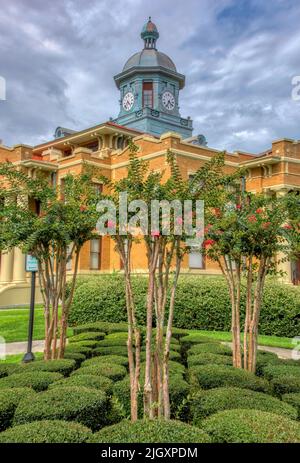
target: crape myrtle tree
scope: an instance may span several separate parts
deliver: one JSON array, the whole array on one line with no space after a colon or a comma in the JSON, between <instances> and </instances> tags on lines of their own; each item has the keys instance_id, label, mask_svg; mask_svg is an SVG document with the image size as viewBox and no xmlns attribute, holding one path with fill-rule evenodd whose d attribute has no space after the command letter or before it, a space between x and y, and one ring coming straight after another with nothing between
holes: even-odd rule
<instances>
[{"instance_id":1,"label":"crape myrtle tree","mask_svg":"<svg viewBox=\"0 0 300 463\"><path fill-rule=\"evenodd\" d=\"M243 368L255 373L256 363L259 321L265 282L267 274L275 274L279 263L287 260L297 245L299 233L291 219L292 211L299 219L299 200L297 205L296 200L291 198L278 198L241 192L240 183L234 181L222 190L214 208L207 209L204 247L207 256L218 263L227 282L229 290L232 309L233 365L238 368ZM241 349L241 298L242 288L245 283L246 289L246 303L243 348L243 356Z\"/></svg>"},{"instance_id":2,"label":"crape myrtle tree","mask_svg":"<svg viewBox=\"0 0 300 463\"><path fill-rule=\"evenodd\" d=\"M116 250L119 254L123 265L126 290L126 300L128 320L128 350L130 377L131 405L131 420L136 421L138 412L137 400L140 387L140 372L141 330L146 332L146 355L144 385L144 415L151 418L160 417L170 418L169 384L169 374L168 367L177 284L184 255L189 251L188 240L194 237L185 233L185 220L192 227L196 225L195 202L188 216L182 216L182 209L178 217L175 213L174 201L182 207L184 200L207 200L209 205L213 203L218 184L223 183L224 154L221 154L196 172L191 182L183 179L178 168L175 156L170 151L166 157L171 176L163 182L163 172L154 172L149 170L148 164L136 155L137 147L131 142L129 152L129 162L127 177L115 182L102 178L108 192L101 196L105 200L101 209L101 226L105 225L116 244ZM137 322L131 271L132 247L135 242L145 244L148 266L148 286L146 302L146 326L144 330ZM127 200L131 205L128 210L127 225L125 229L121 219L120 194L126 192ZM155 203L161 210L154 225L153 223L153 207ZM111 216L105 203L108 199L114 203L114 212ZM172 208L168 209L168 204L173 201ZM167 212L163 210L167 206Z\"/></svg>"},{"instance_id":3,"label":"crape myrtle tree","mask_svg":"<svg viewBox=\"0 0 300 463\"><path fill-rule=\"evenodd\" d=\"M51 184L48 177L42 171L37 171L35 177L31 178L21 170L10 164L4 164L0 170L0 177L4 192L3 199L1 203L1 248L7 250L17 246L25 253L28 253L37 258L39 271L38 275L44 307L45 329L45 343L44 356L46 360L58 358L63 358L66 342L68 315L73 296L78 269L79 257L80 252L85 242L95 237L95 227L98 215L96 209L96 205L99 199L99 195L92 180L92 172L87 169L79 175L68 174L64 179L63 188ZM67 270L68 264L72 259L73 265L69 291L67 291ZM59 316L59 309L61 305L61 316Z\"/></svg>"}]
</instances>

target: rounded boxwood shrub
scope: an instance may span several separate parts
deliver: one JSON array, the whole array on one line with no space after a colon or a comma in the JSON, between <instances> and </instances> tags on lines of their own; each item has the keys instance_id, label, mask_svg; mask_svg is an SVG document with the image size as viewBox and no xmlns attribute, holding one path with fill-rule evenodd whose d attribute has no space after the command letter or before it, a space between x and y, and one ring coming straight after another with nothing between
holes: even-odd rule
<instances>
[{"instance_id":1,"label":"rounded boxwood shrub","mask_svg":"<svg viewBox=\"0 0 300 463\"><path fill-rule=\"evenodd\" d=\"M75 344L67 345L67 347L65 349L65 355L71 353L78 353L82 354L87 358L91 357L93 352L93 348L85 346L82 346L81 343L73 343Z\"/></svg>"},{"instance_id":2,"label":"rounded boxwood shrub","mask_svg":"<svg viewBox=\"0 0 300 463\"><path fill-rule=\"evenodd\" d=\"M115 425L107 427L104 429L96 433L91 437L90 442L97 443L175 443L209 443L212 441L207 434L200 429L178 421L172 421L152 420L154 421L138 420L137 422L128 424L127 419Z\"/></svg>"},{"instance_id":3,"label":"rounded boxwood shrub","mask_svg":"<svg viewBox=\"0 0 300 463\"><path fill-rule=\"evenodd\" d=\"M267 392L269 389L269 383L265 380L256 376L252 373L245 370L234 368L234 367L218 365L208 365L204 366L194 366L189 369L190 378L193 385L197 385L204 389L210 389L220 387L236 387L250 389L256 391Z\"/></svg>"},{"instance_id":4,"label":"rounded boxwood shrub","mask_svg":"<svg viewBox=\"0 0 300 463\"><path fill-rule=\"evenodd\" d=\"M190 333L180 339L180 342L183 346L185 350L189 349L192 346L197 344L208 343L219 343L219 341L213 339L208 336L201 333Z\"/></svg>"},{"instance_id":5,"label":"rounded boxwood shrub","mask_svg":"<svg viewBox=\"0 0 300 463\"><path fill-rule=\"evenodd\" d=\"M194 355L202 353L208 353L221 355L225 355L232 356L232 351L230 347L217 343L203 343L201 344L197 344L192 347L191 348L188 352L188 356Z\"/></svg>"},{"instance_id":6,"label":"rounded boxwood shrub","mask_svg":"<svg viewBox=\"0 0 300 463\"><path fill-rule=\"evenodd\" d=\"M214 443L300 443L300 426L299 422L290 419L276 414L258 410L253 410L236 409L219 412L202 421L201 425L202 429L210 435Z\"/></svg>"},{"instance_id":7,"label":"rounded boxwood shrub","mask_svg":"<svg viewBox=\"0 0 300 463\"><path fill-rule=\"evenodd\" d=\"M14 374L4 378L0 379L0 389L7 388L18 388L29 387L33 389L38 392L46 390L50 384L63 378L63 374L51 372L41 371L25 371L21 374Z\"/></svg>"},{"instance_id":8,"label":"rounded boxwood shrub","mask_svg":"<svg viewBox=\"0 0 300 463\"><path fill-rule=\"evenodd\" d=\"M103 332L97 331L95 332L83 332L79 334L72 336L68 338L68 342L71 344L76 342L93 341L98 341L103 340L106 334Z\"/></svg>"},{"instance_id":9,"label":"rounded boxwood shrub","mask_svg":"<svg viewBox=\"0 0 300 463\"><path fill-rule=\"evenodd\" d=\"M289 365L267 365L267 366L263 368L263 373L264 377L270 380L280 376L292 376L296 377L300 379L300 370L299 366Z\"/></svg>"},{"instance_id":10,"label":"rounded boxwood shrub","mask_svg":"<svg viewBox=\"0 0 300 463\"><path fill-rule=\"evenodd\" d=\"M270 383L274 394L278 396L280 396L289 393L296 393L300 392L300 378L292 375L280 375L282 376L277 376L273 379L272 379Z\"/></svg>"},{"instance_id":11,"label":"rounded boxwood shrub","mask_svg":"<svg viewBox=\"0 0 300 463\"><path fill-rule=\"evenodd\" d=\"M127 323L111 323L107 322L97 321L98 322L93 322L82 325L76 326L73 327L73 331L75 335L82 333L93 332L99 331L108 334L116 332L126 332L128 328L128 327Z\"/></svg>"},{"instance_id":12,"label":"rounded boxwood shrub","mask_svg":"<svg viewBox=\"0 0 300 463\"><path fill-rule=\"evenodd\" d=\"M83 375L76 375L66 378L51 384L48 390L60 387L71 387L76 386L89 388L94 389L99 389L103 391L108 394L112 393L113 384L112 380L104 376L87 375L81 374Z\"/></svg>"},{"instance_id":13,"label":"rounded boxwood shrub","mask_svg":"<svg viewBox=\"0 0 300 463\"><path fill-rule=\"evenodd\" d=\"M195 366L198 365L208 365L212 364L217 365L226 365L231 366L232 364L232 359L230 356L217 354L207 353L199 353L201 354L197 354L189 356L187 360L188 366L189 367Z\"/></svg>"},{"instance_id":14,"label":"rounded boxwood shrub","mask_svg":"<svg viewBox=\"0 0 300 463\"><path fill-rule=\"evenodd\" d=\"M76 386L68 387L54 388L37 395L34 401L26 399L20 402L16 410L13 422L16 425L41 420L55 420L76 421L88 427L93 430L99 429L106 424L106 417L110 411L110 406L109 399L103 391Z\"/></svg>"},{"instance_id":15,"label":"rounded boxwood shrub","mask_svg":"<svg viewBox=\"0 0 300 463\"><path fill-rule=\"evenodd\" d=\"M46 360L48 361L42 360L36 361L24 364L16 371L16 374L22 374L25 372L38 371L55 372L60 373L65 376L68 376L75 368L76 364L75 360L69 359L58 359L56 360Z\"/></svg>"},{"instance_id":16,"label":"rounded boxwood shrub","mask_svg":"<svg viewBox=\"0 0 300 463\"><path fill-rule=\"evenodd\" d=\"M92 355L95 356L100 356L105 355L103 356L110 355L114 355L127 356L127 348L124 344L124 346L117 346L103 347L99 347L93 350Z\"/></svg>"},{"instance_id":17,"label":"rounded boxwood shrub","mask_svg":"<svg viewBox=\"0 0 300 463\"><path fill-rule=\"evenodd\" d=\"M201 422L204 418L220 411L239 408L242 409L250 409L266 411L287 417L291 419L297 419L297 410L293 407L267 394L250 390L232 387L226 388L217 388L199 392L194 394L190 402L190 410L193 424L201 426Z\"/></svg>"},{"instance_id":18,"label":"rounded boxwood shrub","mask_svg":"<svg viewBox=\"0 0 300 463\"><path fill-rule=\"evenodd\" d=\"M14 373L18 368L19 366L19 364L9 363L5 363L1 364L0 362L0 379Z\"/></svg>"},{"instance_id":19,"label":"rounded boxwood shrub","mask_svg":"<svg viewBox=\"0 0 300 463\"><path fill-rule=\"evenodd\" d=\"M293 393L285 394L282 396L282 400L288 404L289 404L297 409L298 415L298 419L300 419L300 392L298 393Z\"/></svg>"},{"instance_id":20,"label":"rounded boxwood shrub","mask_svg":"<svg viewBox=\"0 0 300 463\"><path fill-rule=\"evenodd\" d=\"M263 370L266 366L271 365L280 365L281 361L276 354L270 352L258 351L257 354L256 370L256 374L260 376L263 376Z\"/></svg>"},{"instance_id":21,"label":"rounded boxwood shrub","mask_svg":"<svg viewBox=\"0 0 300 463\"><path fill-rule=\"evenodd\" d=\"M92 432L86 427L78 423L55 420L49 421L43 420L41 421L37 421L16 426L0 433L0 443L83 443L88 442L92 435Z\"/></svg>"},{"instance_id":22,"label":"rounded boxwood shrub","mask_svg":"<svg viewBox=\"0 0 300 463\"><path fill-rule=\"evenodd\" d=\"M80 368L72 373L72 376L83 375L89 375L104 376L109 378L113 381L118 381L124 378L127 373L125 366L114 364L104 363L100 365L96 364Z\"/></svg>"},{"instance_id":23,"label":"rounded boxwood shrub","mask_svg":"<svg viewBox=\"0 0 300 463\"><path fill-rule=\"evenodd\" d=\"M127 342L128 336L127 332L119 332L117 333L113 333L106 336L103 340L98 342L98 346L96 347L102 347L121 346L127 346Z\"/></svg>"},{"instance_id":24,"label":"rounded boxwood shrub","mask_svg":"<svg viewBox=\"0 0 300 463\"><path fill-rule=\"evenodd\" d=\"M82 353L76 352L65 352L64 354L64 358L67 359L71 359L75 360L76 364L76 368L80 367L81 363L85 360L86 360L86 356Z\"/></svg>"},{"instance_id":25,"label":"rounded boxwood shrub","mask_svg":"<svg viewBox=\"0 0 300 463\"><path fill-rule=\"evenodd\" d=\"M0 390L0 431L3 431L11 425L15 410L20 402L23 398L30 397L33 401L35 393L32 389L28 388L15 388L11 389L4 389Z\"/></svg>"},{"instance_id":26,"label":"rounded boxwood shrub","mask_svg":"<svg viewBox=\"0 0 300 463\"><path fill-rule=\"evenodd\" d=\"M169 358L171 361L180 362L181 362L181 355L177 352L175 352L171 350L169 354ZM142 362L144 362L146 359L146 352L144 351L142 352L140 357Z\"/></svg>"},{"instance_id":27,"label":"rounded boxwood shrub","mask_svg":"<svg viewBox=\"0 0 300 463\"><path fill-rule=\"evenodd\" d=\"M103 364L114 364L121 365L125 367L128 367L128 360L127 358L123 356L113 355L108 355L104 356L101 356L93 357L90 359L85 360L82 364L82 367L86 367L92 365L99 365L99 366Z\"/></svg>"}]
</instances>

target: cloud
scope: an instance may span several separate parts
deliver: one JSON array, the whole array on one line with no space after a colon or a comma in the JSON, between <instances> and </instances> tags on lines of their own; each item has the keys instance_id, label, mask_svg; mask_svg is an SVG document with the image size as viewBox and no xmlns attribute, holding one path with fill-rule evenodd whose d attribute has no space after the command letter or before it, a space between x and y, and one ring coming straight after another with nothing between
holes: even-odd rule
<instances>
[{"instance_id":1,"label":"cloud","mask_svg":"<svg viewBox=\"0 0 300 463\"><path fill-rule=\"evenodd\" d=\"M160 34L158 48L171 56L180 72L186 74L186 88L181 92L180 105L182 117L191 116L194 121L194 133L205 133L210 146L221 149L259 152L268 148L273 140L280 137L299 138L300 102L292 101L292 77L300 74L299 57L300 29L300 3L294 0L274 0L268 3L257 0L153 0L150 4L145 0L56 0L47 3L35 0L0 0L0 75L6 79L6 101L0 101L0 137L8 145L19 143L37 144L50 138L58 125L80 129L96 124L117 116L119 108L119 94L112 77L119 72L130 55L142 48L140 29L150 14L158 27Z\"/></svg>"}]
</instances>

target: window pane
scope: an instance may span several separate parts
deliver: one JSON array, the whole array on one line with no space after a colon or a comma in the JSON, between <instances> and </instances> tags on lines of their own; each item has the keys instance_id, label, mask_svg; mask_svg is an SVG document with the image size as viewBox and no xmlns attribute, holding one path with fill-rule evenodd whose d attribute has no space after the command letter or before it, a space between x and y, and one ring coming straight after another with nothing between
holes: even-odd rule
<instances>
[{"instance_id":1,"label":"window pane","mask_svg":"<svg viewBox=\"0 0 300 463\"><path fill-rule=\"evenodd\" d=\"M194 251L189 254L189 266L190 268L199 269L203 269L203 256L201 252L198 251Z\"/></svg>"},{"instance_id":2,"label":"window pane","mask_svg":"<svg viewBox=\"0 0 300 463\"><path fill-rule=\"evenodd\" d=\"M97 253L91 253L90 260L90 265L91 269L96 270L100 269L99 268L99 254Z\"/></svg>"},{"instance_id":3,"label":"window pane","mask_svg":"<svg viewBox=\"0 0 300 463\"><path fill-rule=\"evenodd\" d=\"M98 253L100 249L100 243L99 239L95 239L91 240L91 252L95 252Z\"/></svg>"}]
</instances>

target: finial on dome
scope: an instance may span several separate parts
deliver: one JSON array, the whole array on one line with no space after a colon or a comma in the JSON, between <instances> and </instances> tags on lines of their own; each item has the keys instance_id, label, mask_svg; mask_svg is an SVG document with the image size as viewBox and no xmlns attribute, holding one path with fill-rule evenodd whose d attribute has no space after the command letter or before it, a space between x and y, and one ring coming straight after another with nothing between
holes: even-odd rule
<instances>
[{"instance_id":1,"label":"finial on dome","mask_svg":"<svg viewBox=\"0 0 300 463\"><path fill-rule=\"evenodd\" d=\"M159 34L156 26L152 21L151 16L149 16L148 22L144 25L141 33L141 37L144 41L144 48L152 49L156 49L156 41L159 37Z\"/></svg>"}]
</instances>

